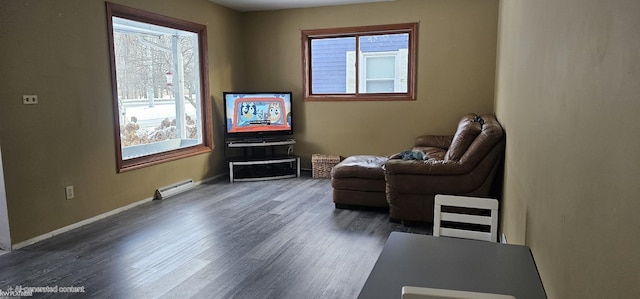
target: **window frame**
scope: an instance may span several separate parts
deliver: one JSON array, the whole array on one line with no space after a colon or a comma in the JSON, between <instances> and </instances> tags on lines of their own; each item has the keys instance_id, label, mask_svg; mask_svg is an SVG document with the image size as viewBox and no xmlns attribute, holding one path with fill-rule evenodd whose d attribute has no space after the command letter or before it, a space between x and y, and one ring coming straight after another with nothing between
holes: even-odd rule
<instances>
[{"instance_id":1,"label":"window frame","mask_svg":"<svg viewBox=\"0 0 640 299\"><path fill-rule=\"evenodd\" d=\"M302 53L303 96L305 101L378 101L401 100L416 100L416 94L417 45L418 33L418 23L410 23L337 28L323 29L301 30ZM408 33L409 37L408 43L407 72L407 93L367 93L359 92L361 66L360 65L360 59L359 38L363 36L367 36L387 34L396 34L399 33ZM311 49L311 42L313 39L334 38L338 37L355 37L356 41L356 68L355 72L356 78L356 90L354 93L335 94L314 94L312 90Z\"/></svg>"},{"instance_id":2,"label":"window frame","mask_svg":"<svg viewBox=\"0 0 640 299\"><path fill-rule=\"evenodd\" d=\"M112 98L116 156L116 167L118 173L129 171L180 159L209 152L213 150L211 103L209 96L209 90L207 50L207 36L206 25L199 24L153 13L109 2L106 2L109 50L111 69ZM202 131L202 142L195 145L124 160L122 156L120 121L116 69L115 51L114 44L113 17L117 17L190 32L196 33L198 37L198 60L200 87L200 102L201 114L200 127Z\"/></svg>"}]
</instances>

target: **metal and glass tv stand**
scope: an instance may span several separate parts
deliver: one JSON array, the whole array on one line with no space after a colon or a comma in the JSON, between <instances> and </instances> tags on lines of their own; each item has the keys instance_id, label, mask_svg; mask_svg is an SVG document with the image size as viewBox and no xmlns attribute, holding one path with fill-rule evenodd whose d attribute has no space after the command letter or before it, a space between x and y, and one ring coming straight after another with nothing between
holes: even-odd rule
<instances>
[{"instance_id":1,"label":"metal and glass tv stand","mask_svg":"<svg viewBox=\"0 0 640 299\"><path fill-rule=\"evenodd\" d=\"M300 177L300 158L292 154L294 144L296 143L295 139L290 138L288 139L259 139L227 140L226 145L229 152L236 150L236 153L242 150L242 155L236 157L228 158L230 182L268 180Z\"/></svg>"}]
</instances>

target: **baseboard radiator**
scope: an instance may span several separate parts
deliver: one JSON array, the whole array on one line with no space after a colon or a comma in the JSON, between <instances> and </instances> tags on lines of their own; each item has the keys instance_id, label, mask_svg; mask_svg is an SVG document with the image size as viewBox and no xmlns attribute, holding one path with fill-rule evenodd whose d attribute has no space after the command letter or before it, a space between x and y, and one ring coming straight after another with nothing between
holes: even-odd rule
<instances>
[{"instance_id":1,"label":"baseboard radiator","mask_svg":"<svg viewBox=\"0 0 640 299\"><path fill-rule=\"evenodd\" d=\"M178 182L174 184L157 189L155 193L154 199L159 200L165 199L169 197L192 189L195 185L192 179L189 179L184 181Z\"/></svg>"}]
</instances>

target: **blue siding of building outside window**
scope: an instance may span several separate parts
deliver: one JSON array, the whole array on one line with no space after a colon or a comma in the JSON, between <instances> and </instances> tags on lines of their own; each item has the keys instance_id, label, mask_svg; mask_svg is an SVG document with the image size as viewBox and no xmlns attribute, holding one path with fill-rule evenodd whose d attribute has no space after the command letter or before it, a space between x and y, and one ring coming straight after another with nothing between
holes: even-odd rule
<instances>
[{"instance_id":1,"label":"blue siding of building outside window","mask_svg":"<svg viewBox=\"0 0 640 299\"><path fill-rule=\"evenodd\" d=\"M325 39L312 41L312 56L311 60L312 78L312 93L319 94L335 93L337 94L346 93L346 53L349 51L355 51L355 38L327 38ZM378 52L397 51L400 49L407 49L408 41L408 34L394 34L392 35L362 36L360 40L360 48L362 52Z\"/></svg>"}]
</instances>

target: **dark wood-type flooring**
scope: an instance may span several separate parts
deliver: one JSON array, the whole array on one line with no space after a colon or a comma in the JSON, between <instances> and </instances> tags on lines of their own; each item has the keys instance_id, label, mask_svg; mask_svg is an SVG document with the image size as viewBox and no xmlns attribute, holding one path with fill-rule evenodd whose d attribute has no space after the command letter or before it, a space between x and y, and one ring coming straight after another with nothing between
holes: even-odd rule
<instances>
[{"instance_id":1,"label":"dark wood-type flooring","mask_svg":"<svg viewBox=\"0 0 640 299\"><path fill-rule=\"evenodd\" d=\"M85 293L74 294L79 297L104 298L356 298L391 231L431 234L431 227L408 227L388 221L388 214L382 210L335 210L331 197L331 188L329 179L312 179L304 172L301 178L270 181L230 183L222 180L200 185L192 191L160 201L153 201L64 234L0 256L0 290L5 291L10 287L74 286L84 287ZM68 297L73 294L49 293L34 297Z\"/></svg>"}]
</instances>

